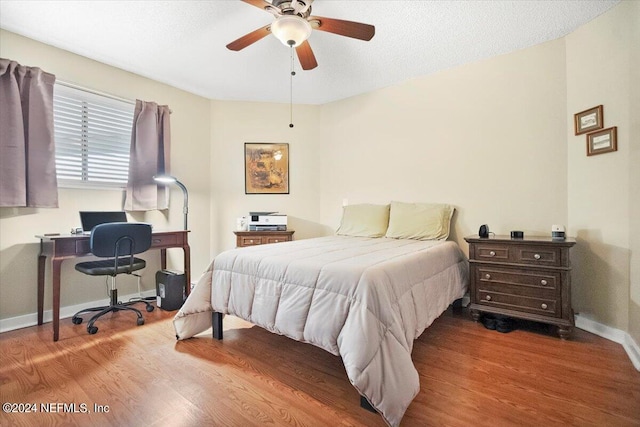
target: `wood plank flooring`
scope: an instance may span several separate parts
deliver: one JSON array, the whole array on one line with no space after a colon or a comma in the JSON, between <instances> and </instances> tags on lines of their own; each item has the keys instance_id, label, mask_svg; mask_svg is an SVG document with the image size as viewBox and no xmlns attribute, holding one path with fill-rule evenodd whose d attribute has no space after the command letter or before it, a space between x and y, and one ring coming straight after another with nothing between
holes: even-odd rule
<instances>
[{"instance_id":1,"label":"wood plank flooring","mask_svg":"<svg viewBox=\"0 0 640 427\"><path fill-rule=\"evenodd\" d=\"M0 413L0 426L247 426L268 424L278 426L385 426L382 418L359 407L359 395L349 382L340 359L318 348L278 336L233 317L225 317L225 340L213 340L209 331L189 340L176 342L171 321L174 314L158 310L145 314L146 324L137 328L133 315L120 312L98 322L99 333L88 335L83 324L74 326L68 318L61 321L60 341L53 343L50 324L0 334L0 394L2 403L9 402L36 405L37 413ZM562 341L543 325L521 321L518 330L503 335L472 321L466 311L449 309L414 343L413 360L420 374L421 391L405 413L402 426L535 426L546 425L605 426L640 426L640 372L635 370L621 346L578 329L569 341Z\"/></svg>"}]
</instances>

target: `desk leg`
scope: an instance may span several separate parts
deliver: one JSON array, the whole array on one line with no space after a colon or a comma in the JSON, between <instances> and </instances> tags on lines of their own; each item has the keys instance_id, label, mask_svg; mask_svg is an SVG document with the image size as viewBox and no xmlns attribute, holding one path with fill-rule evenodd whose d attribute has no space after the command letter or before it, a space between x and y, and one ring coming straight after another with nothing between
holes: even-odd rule
<instances>
[{"instance_id":1,"label":"desk leg","mask_svg":"<svg viewBox=\"0 0 640 427\"><path fill-rule=\"evenodd\" d=\"M63 259L59 258L52 258L52 271L53 293L53 342L58 341L59 335L60 305L60 288L61 270L61 266Z\"/></svg>"},{"instance_id":2,"label":"desk leg","mask_svg":"<svg viewBox=\"0 0 640 427\"><path fill-rule=\"evenodd\" d=\"M190 293L191 288L190 259L190 248L188 245L184 246L183 245L184 257L184 265L186 282L185 285L185 294L187 297Z\"/></svg>"},{"instance_id":3,"label":"desk leg","mask_svg":"<svg viewBox=\"0 0 640 427\"><path fill-rule=\"evenodd\" d=\"M167 266L166 249L162 249L160 250L161 260L161 268L162 270L166 270Z\"/></svg>"},{"instance_id":4,"label":"desk leg","mask_svg":"<svg viewBox=\"0 0 640 427\"><path fill-rule=\"evenodd\" d=\"M38 319L38 326L43 324L44 298L45 275L46 263L46 255L40 254L38 258L37 275L37 297Z\"/></svg>"}]
</instances>

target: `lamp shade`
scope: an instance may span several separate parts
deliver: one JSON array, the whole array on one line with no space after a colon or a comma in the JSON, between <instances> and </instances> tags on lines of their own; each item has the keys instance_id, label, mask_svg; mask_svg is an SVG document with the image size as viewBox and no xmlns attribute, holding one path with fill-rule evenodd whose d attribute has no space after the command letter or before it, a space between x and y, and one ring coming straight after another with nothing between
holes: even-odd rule
<instances>
[{"instance_id":1,"label":"lamp shade","mask_svg":"<svg viewBox=\"0 0 640 427\"><path fill-rule=\"evenodd\" d=\"M187 230L188 222L188 191L184 184L180 182L177 178L169 175L157 175L153 177L154 181L164 185L175 184L182 190L184 198L183 212L184 218L184 230Z\"/></svg>"},{"instance_id":2,"label":"lamp shade","mask_svg":"<svg viewBox=\"0 0 640 427\"><path fill-rule=\"evenodd\" d=\"M297 47L309 38L312 30L311 26L307 20L295 15L284 15L277 18L271 25L271 31L284 45Z\"/></svg>"},{"instance_id":3,"label":"lamp shade","mask_svg":"<svg viewBox=\"0 0 640 427\"><path fill-rule=\"evenodd\" d=\"M157 182L168 184L174 183L178 180L174 177L169 175L156 175L158 176L153 176L153 179Z\"/></svg>"}]
</instances>

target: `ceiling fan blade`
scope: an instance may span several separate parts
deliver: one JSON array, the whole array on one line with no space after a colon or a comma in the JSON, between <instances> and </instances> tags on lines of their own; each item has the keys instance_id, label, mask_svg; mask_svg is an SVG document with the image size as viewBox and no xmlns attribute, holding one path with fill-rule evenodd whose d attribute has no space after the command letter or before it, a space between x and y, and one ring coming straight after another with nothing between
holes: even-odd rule
<instances>
[{"instance_id":1,"label":"ceiling fan blade","mask_svg":"<svg viewBox=\"0 0 640 427\"><path fill-rule=\"evenodd\" d=\"M271 7L271 4L263 0L240 0L248 4L259 8L263 10L265 10L270 7Z\"/></svg>"},{"instance_id":2,"label":"ceiling fan blade","mask_svg":"<svg viewBox=\"0 0 640 427\"><path fill-rule=\"evenodd\" d=\"M307 19L311 22L315 20L319 22L319 26L313 28L315 29L357 39L368 41L375 35L375 27L372 25L350 21L314 16L312 16Z\"/></svg>"},{"instance_id":3,"label":"ceiling fan blade","mask_svg":"<svg viewBox=\"0 0 640 427\"><path fill-rule=\"evenodd\" d=\"M226 47L231 50L238 51L258 41L266 36L270 33L270 28L271 24L266 26L249 33L230 43Z\"/></svg>"},{"instance_id":4,"label":"ceiling fan blade","mask_svg":"<svg viewBox=\"0 0 640 427\"><path fill-rule=\"evenodd\" d=\"M315 56L312 50L308 41L305 41L296 48L296 52L299 60L301 64L303 70L310 70L316 68L318 64L317 63Z\"/></svg>"}]
</instances>

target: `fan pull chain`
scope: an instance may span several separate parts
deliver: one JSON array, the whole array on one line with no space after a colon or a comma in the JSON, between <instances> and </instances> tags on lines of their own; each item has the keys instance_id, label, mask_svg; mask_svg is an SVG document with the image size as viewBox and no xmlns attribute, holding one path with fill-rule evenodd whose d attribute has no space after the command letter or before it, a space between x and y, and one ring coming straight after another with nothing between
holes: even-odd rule
<instances>
[{"instance_id":1,"label":"fan pull chain","mask_svg":"<svg viewBox=\"0 0 640 427\"><path fill-rule=\"evenodd\" d=\"M289 127L292 128L294 127L293 120L293 76L295 76L294 65L293 44L290 44L290 65L291 69L290 76L290 122Z\"/></svg>"}]
</instances>

